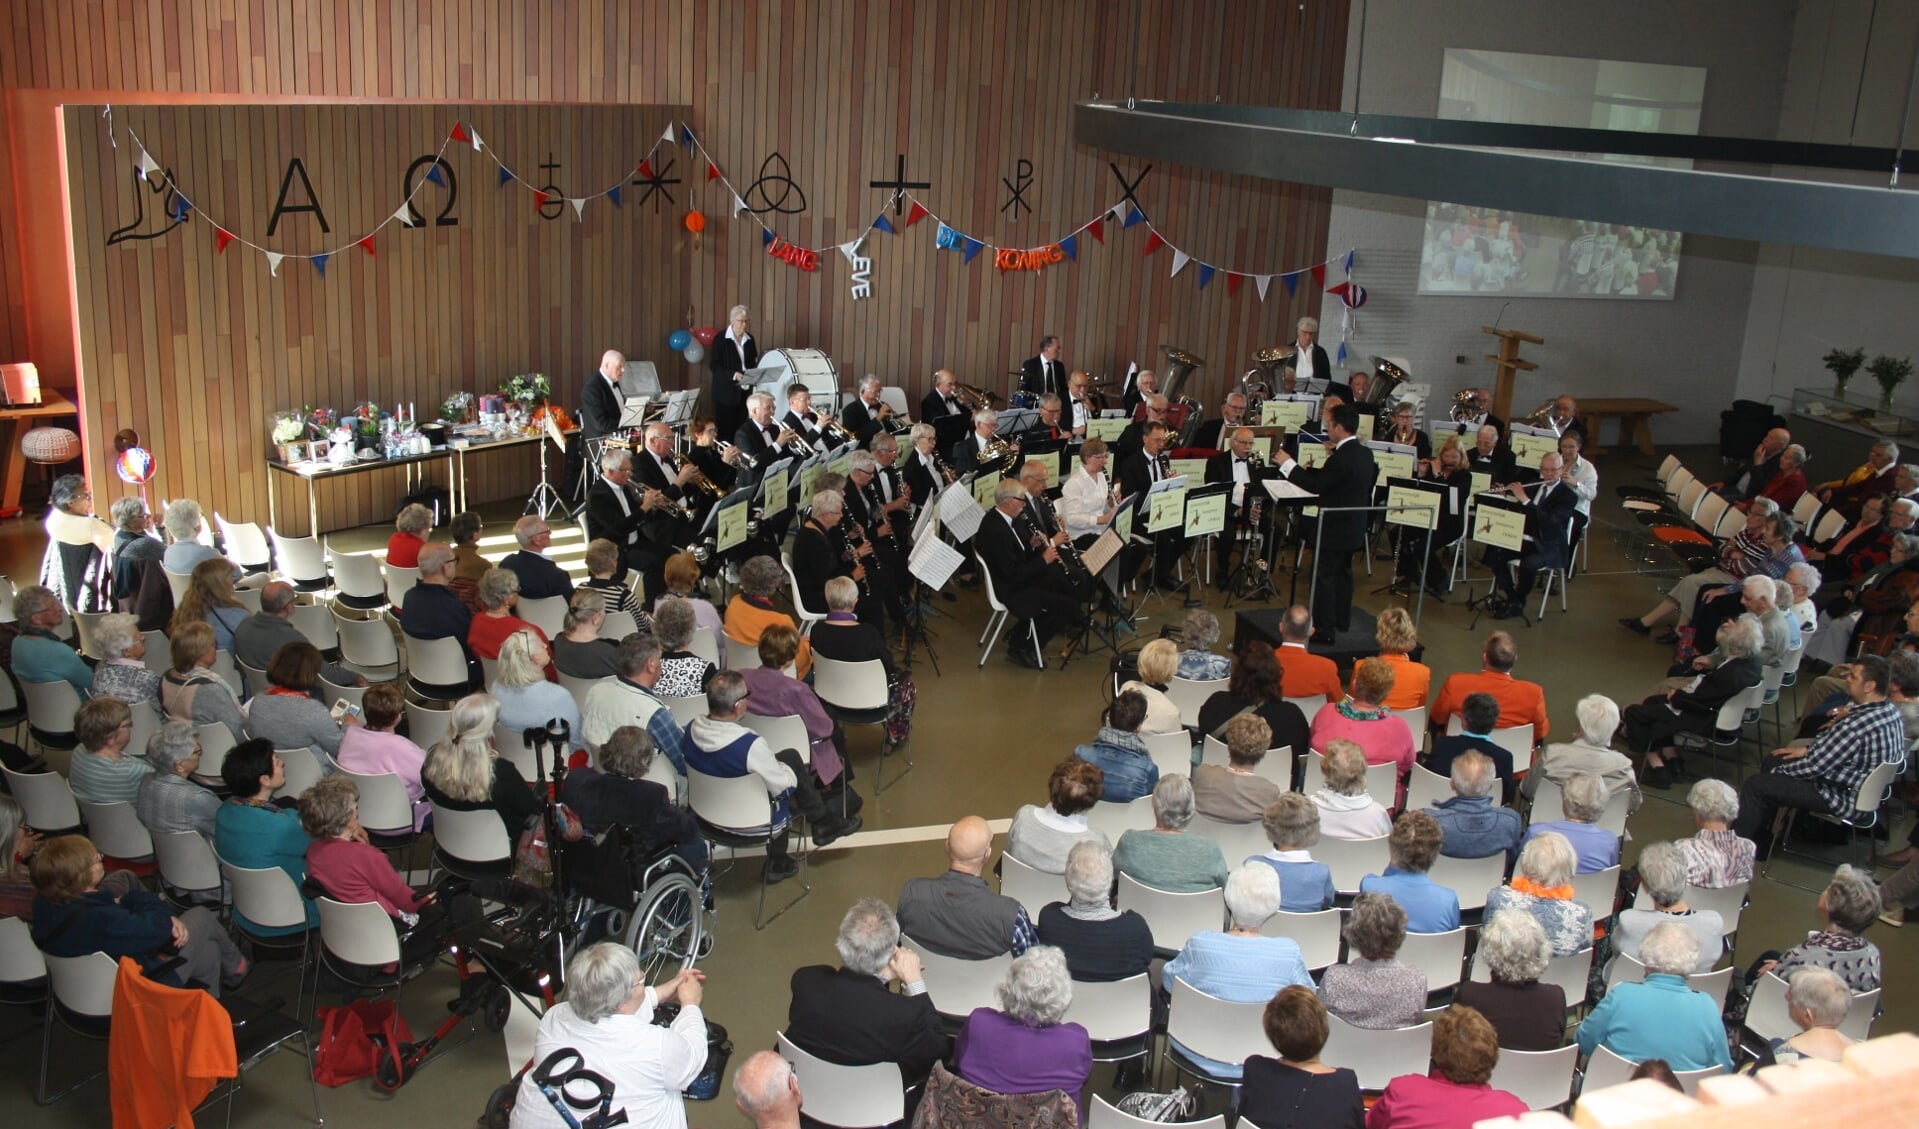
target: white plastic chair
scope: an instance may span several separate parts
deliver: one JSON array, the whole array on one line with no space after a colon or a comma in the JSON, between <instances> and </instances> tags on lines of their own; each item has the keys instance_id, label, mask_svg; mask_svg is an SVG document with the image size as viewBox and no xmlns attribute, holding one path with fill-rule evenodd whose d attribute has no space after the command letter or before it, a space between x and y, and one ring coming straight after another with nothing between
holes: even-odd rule
<instances>
[{"instance_id":1,"label":"white plastic chair","mask_svg":"<svg viewBox=\"0 0 1919 1129\"><path fill-rule=\"evenodd\" d=\"M1786 1000L1787 982L1770 971L1761 975L1755 984L1749 1002L1744 1025L1746 1029L1763 1040L1791 1038L1799 1032L1798 1026L1791 1020ZM1839 1026L1840 1031L1855 1039L1868 1038L1880 995L1880 989L1862 993L1854 993L1847 1017Z\"/></svg>"},{"instance_id":2,"label":"white plastic chair","mask_svg":"<svg viewBox=\"0 0 1919 1129\"><path fill-rule=\"evenodd\" d=\"M1325 1064L1355 1070L1361 1090L1382 1091L1392 1079L1404 1074L1419 1073L1430 1060L1433 1023L1427 1022L1401 1029L1375 1030L1356 1028L1335 1015L1328 1014L1328 1039L1319 1057Z\"/></svg>"},{"instance_id":3,"label":"white plastic chair","mask_svg":"<svg viewBox=\"0 0 1919 1129\"><path fill-rule=\"evenodd\" d=\"M1365 775L1366 793L1390 811L1397 804L1398 765L1392 761L1368 766ZM1322 756L1318 751L1308 750L1303 756L1302 792L1310 797L1324 787L1323 763Z\"/></svg>"},{"instance_id":4,"label":"white plastic chair","mask_svg":"<svg viewBox=\"0 0 1919 1129\"><path fill-rule=\"evenodd\" d=\"M1195 680L1175 677L1168 683L1167 696L1179 708L1182 724L1189 728L1197 728L1200 708L1213 693L1226 689L1231 679Z\"/></svg>"},{"instance_id":5,"label":"white plastic chair","mask_svg":"<svg viewBox=\"0 0 1919 1129\"><path fill-rule=\"evenodd\" d=\"M339 636L330 604L297 604L293 606L291 621L303 636L322 652L329 652L339 648Z\"/></svg>"},{"instance_id":6,"label":"white plastic chair","mask_svg":"<svg viewBox=\"0 0 1919 1129\"><path fill-rule=\"evenodd\" d=\"M408 593L419 584L419 567L408 567L392 565L383 556L377 558L382 575L388 604L395 609L403 608Z\"/></svg>"},{"instance_id":7,"label":"white plastic chair","mask_svg":"<svg viewBox=\"0 0 1919 1129\"><path fill-rule=\"evenodd\" d=\"M118 971L117 961L101 951L73 957L43 956L51 1001L45 1009L41 1063L35 1097L41 1106L52 1104L105 1074L105 1067L75 1082L57 1093L48 1093L48 1073L54 1056L51 1041L53 1026L57 1018L71 1029L96 1036L110 1022L114 987Z\"/></svg>"},{"instance_id":8,"label":"white plastic chair","mask_svg":"<svg viewBox=\"0 0 1919 1129\"><path fill-rule=\"evenodd\" d=\"M1450 778L1431 771L1420 765L1414 764L1409 777L1405 810L1414 811L1429 808L1453 796Z\"/></svg>"},{"instance_id":9,"label":"white plastic chair","mask_svg":"<svg viewBox=\"0 0 1919 1129\"><path fill-rule=\"evenodd\" d=\"M82 702L78 693L67 681L37 682L21 679L19 684L28 715L30 731L36 743L47 749L73 749L78 743L74 733L74 716Z\"/></svg>"},{"instance_id":10,"label":"white plastic chair","mask_svg":"<svg viewBox=\"0 0 1919 1129\"><path fill-rule=\"evenodd\" d=\"M1537 784L1528 819L1529 825L1563 821L1565 817L1563 806L1563 791L1559 784L1543 777ZM1622 788L1608 796L1608 805L1594 825L1623 836L1631 797L1630 789Z\"/></svg>"},{"instance_id":11,"label":"white plastic chair","mask_svg":"<svg viewBox=\"0 0 1919 1129\"><path fill-rule=\"evenodd\" d=\"M750 644L735 639L728 635L721 634L720 641L727 657L723 668L735 671L762 667L756 643Z\"/></svg>"},{"instance_id":12,"label":"white plastic chair","mask_svg":"<svg viewBox=\"0 0 1919 1129\"><path fill-rule=\"evenodd\" d=\"M87 828L87 835L101 854L107 857L129 862L141 862L153 859L156 845L146 827L140 821L131 802L96 803L81 802L79 806Z\"/></svg>"},{"instance_id":13,"label":"white plastic chair","mask_svg":"<svg viewBox=\"0 0 1919 1129\"><path fill-rule=\"evenodd\" d=\"M720 646L714 630L708 627L694 629L687 648L690 653L705 659L717 667L732 669L727 663L723 662ZM755 654L755 665L757 665L757 654Z\"/></svg>"},{"instance_id":14,"label":"white plastic chair","mask_svg":"<svg viewBox=\"0 0 1919 1129\"><path fill-rule=\"evenodd\" d=\"M323 590L330 584L324 549L316 536L296 538L282 536L269 527L267 531L272 543L279 577L289 582L297 589L310 592Z\"/></svg>"},{"instance_id":15,"label":"white plastic chair","mask_svg":"<svg viewBox=\"0 0 1919 1129\"><path fill-rule=\"evenodd\" d=\"M1559 985L1562 989L1569 1010L1583 1004L1588 994L1590 974L1595 951L1589 947L1572 954L1550 957L1546 971L1539 977L1539 983ZM1486 983L1491 982L1490 970L1486 962L1475 959L1470 978L1472 982Z\"/></svg>"},{"instance_id":16,"label":"white plastic chair","mask_svg":"<svg viewBox=\"0 0 1919 1129\"><path fill-rule=\"evenodd\" d=\"M401 955L398 937L391 918L377 902L345 903L323 896L317 899L322 958L332 957L350 966L364 966L350 971L363 974L366 968L378 969L400 961Z\"/></svg>"},{"instance_id":17,"label":"white plastic chair","mask_svg":"<svg viewBox=\"0 0 1919 1129\"><path fill-rule=\"evenodd\" d=\"M1201 991L1175 976L1172 986L1167 1021L1167 1059L1179 1072L1238 1089L1238 1081L1214 1075L1195 1060L1193 1056L1236 1064L1255 1054L1265 1054L1270 1048L1263 1029L1264 1000L1246 1003L1228 1001Z\"/></svg>"},{"instance_id":18,"label":"white plastic chair","mask_svg":"<svg viewBox=\"0 0 1919 1129\"><path fill-rule=\"evenodd\" d=\"M797 715L783 715L776 717L768 717L748 712L741 717L740 725L761 735L775 754L786 749L792 749L797 753L802 762L810 764L810 739L803 720Z\"/></svg>"},{"instance_id":19,"label":"white plastic chair","mask_svg":"<svg viewBox=\"0 0 1919 1129\"><path fill-rule=\"evenodd\" d=\"M1194 814L1186 833L1200 835L1213 840L1220 848L1229 867L1235 867L1250 857L1263 854L1271 848L1262 823L1258 821L1240 824L1226 823L1201 814Z\"/></svg>"},{"instance_id":20,"label":"white plastic chair","mask_svg":"<svg viewBox=\"0 0 1919 1129\"><path fill-rule=\"evenodd\" d=\"M890 703L891 694L884 663L877 658L850 663L815 654L813 662L814 690L830 716L843 727L872 726L881 729L881 766L875 782L876 795L902 778L914 768L910 755L906 760L906 767L890 781L885 780L885 762L899 748L886 736L885 728L891 716Z\"/></svg>"},{"instance_id":21,"label":"white plastic chair","mask_svg":"<svg viewBox=\"0 0 1919 1129\"><path fill-rule=\"evenodd\" d=\"M1564 1104L1572 1099L1578 1056L1578 1045L1573 1043L1553 1050L1528 1052L1501 1048L1489 1084L1492 1089L1506 1091L1521 1099L1532 1110L1550 1109Z\"/></svg>"},{"instance_id":22,"label":"white plastic chair","mask_svg":"<svg viewBox=\"0 0 1919 1129\"><path fill-rule=\"evenodd\" d=\"M1118 981L1098 982L1073 981L1072 998L1065 1020L1085 1027L1094 1047L1094 1060L1105 1062L1139 1057L1149 1052L1147 1038L1150 1034L1152 989L1150 973L1142 973ZM1114 1045L1123 1042L1132 1044L1124 1047Z\"/></svg>"},{"instance_id":23,"label":"white plastic chair","mask_svg":"<svg viewBox=\"0 0 1919 1129\"><path fill-rule=\"evenodd\" d=\"M1428 874L1434 883L1453 890L1458 897L1462 913L1483 909L1490 891L1504 883L1507 869L1506 855L1502 852L1485 858L1463 859L1441 855L1436 858Z\"/></svg>"},{"instance_id":24,"label":"white plastic chair","mask_svg":"<svg viewBox=\"0 0 1919 1129\"><path fill-rule=\"evenodd\" d=\"M153 853L161 879L167 888L186 894L220 893L221 875L218 861L210 844L199 834L193 831L152 833Z\"/></svg>"},{"instance_id":25,"label":"white plastic chair","mask_svg":"<svg viewBox=\"0 0 1919 1129\"><path fill-rule=\"evenodd\" d=\"M1299 708L1306 719L1310 723L1317 712L1326 705L1328 700L1324 694L1299 697L1288 697L1283 699Z\"/></svg>"},{"instance_id":26,"label":"white plastic chair","mask_svg":"<svg viewBox=\"0 0 1919 1129\"><path fill-rule=\"evenodd\" d=\"M598 633L598 638L616 643L639 630L637 619L630 611L615 611L607 614Z\"/></svg>"},{"instance_id":27,"label":"white plastic chair","mask_svg":"<svg viewBox=\"0 0 1919 1129\"><path fill-rule=\"evenodd\" d=\"M1342 938L1343 913L1338 908L1311 913L1278 912L1261 925L1260 934L1267 936L1291 938L1300 946L1307 968L1316 970L1327 967L1339 961Z\"/></svg>"},{"instance_id":28,"label":"white plastic chair","mask_svg":"<svg viewBox=\"0 0 1919 1129\"><path fill-rule=\"evenodd\" d=\"M1723 968L1701 973L1689 973L1684 978L1688 987L1705 995L1723 1005L1735 969L1729 965ZM1605 972L1605 979L1609 990L1618 984L1644 981L1648 970L1639 959L1625 952L1618 952L1609 962Z\"/></svg>"},{"instance_id":29,"label":"white plastic chair","mask_svg":"<svg viewBox=\"0 0 1919 1129\"><path fill-rule=\"evenodd\" d=\"M614 676L605 676L594 678L580 678L559 672L559 683L572 697L583 714L587 697L595 686L612 681Z\"/></svg>"},{"instance_id":30,"label":"white plastic chair","mask_svg":"<svg viewBox=\"0 0 1919 1129\"><path fill-rule=\"evenodd\" d=\"M1102 1096L1096 1093L1091 1096L1088 1114L1087 1129L1149 1129L1162 1123L1134 1116L1120 1111ZM1211 1117L1200 1121L1185 1123L1183 1129L1226 1129L1225 1114L1216 1114Z\"/></svg>"},{"instance_id":31,"label":"white plastic chair","mask_svg":"<svg viewBox=\"0 0 1919 1129\"><path fill-rule=\"evenodd\" d=\"M387 587L380 556L370 553L343 553L328 545L327 554L332 564L333 579L337 590L335 599L338 604L361 611L377 610L388 604Z\"/></svg>"},{"instance_id":32,"label":"white plastic chair","mask_svg":"<svg viewBox=\"0 0 1919 1129\"><path fill-rule=\"evenodd\" d=\"M1349 840L1323 835L1312 851L1314 859L1328 866L1337 890L1343 894L1356 894L1365 875L1383 873L1390 861L1389 836L1367 839Z\"/></svg>"},{"instance_id":33,"label":"white plastic chair","mask_svg":"<svg viewBox=\"0 0 1919 1129\"><path fill-rule=\"evenodd\" d=\"M826 619L827 613L825 609L811 609L804 604L795 573L792 568L790 552L782 551L780 555L781 564L787 578L795 612L800 621L800 629L802 636L809 634L813 625Z\"/></svg>"},{"instance_id":34,"label":"white plastic chair","mask_svg":"<svg viewBox=\"0 0 1919 1129\"><path fill-rule=\"evenodd\" d=\"M1737 934L1739 922L1744 910L1750 885L1749 881L1721 889L1711 889L1688 885L1684 899L1689 908L1700 911L1709 910L1719 913L1727 937ZM1643 885L1639 888L1634 904L1635 908L1649 910L1654 908L1650 895Z\"/></svg>"},{"instance_id":35,"label":"white plastic chair","mask_svg":"<svg viewBox=\"0 0 1919 1129\"><path fill-rule=\"evenodd\" d=\"M236 746L236 740L231 730L223 723L209 723L196 726L196 737L201 749L201 760L193 778L196 782L209 787L218 788L225 787L221 773L227 754Z\"/></svg>"},{"instance_id":36,"label":"white plastic chair","mask_svg":"<svg viewBox=\"0 0 1919 1129\"><path fill-rule=\"evenodd\" d=\"M1253 766L1253 775L1276 782L1282 790L1290 790L1292 769L1295 762L1294 751L1291 746L1279 746L1267 750L1264 757ZM1200 764L1230 765L1230 753L1224 742L1209 734L1202 738Z\"/></svg>"},{"instance_id":37,"label":"white plastic chair","mask_svg":"<svg viewBox=\"0 0 1919 1129\"><path fill-rule=\"evenodd\" d=\"M1462 978L1467 930L1462 927L1443 933L1407 933L1397 958L1400 963L1421 969L1426 973L1429 992L1439 992L1457 985Z\"/></svg>"},{"instance_id":38,"label":"white plastic chair","mask_svg":"<svg viewBox=\"0 0 1919 1129\"><path fill-rule=\"evenodd\" d=\"M1182 729L1169 734L1146 734L1140 735L1150 757L1159 770L1160 775L1177 774L1190 776L1192 769L1192 742L1190 733Z\"/></svg>"},{"instance_id":39,"label":"white plastic chair","mask_svg":"<svg viewBox=\"0 0 1919 1129\"><path fill-rule=\"evenodd\" d=\"M462 696L469 685L469 668L465 653L459 641L450 637L429 640L405 635L404 639L410 687L423 697L438 699L435 695L456 694Z\"/></svg>"},{"instance_id":40,"label":"white plastic chair","mask_svg":"<svg viewBox=\"0 0 1919 1129\"><path fill-rule=\"evenodd\" d=\"M97 661L104 657L98 648L96 635L99 623L109 612L89 612L67 609L77 632L81 653Z\"/></svg>"},{"instance_id":41,"label":"white plastic chair","mask_svg":"<svg viewBox=\"0 0 1919 1129\"><path fill-rule=\"evenodd\" d=\"M902 942L920 955L926 992L941 1015L963 1018L979 1007L998 1008L997 988L1004 979L1013 959L1010 953L982 960L962 960L933 952L910 938L902 936Z\"/></svg>"},{"instance_id":42,"label":"white plastic chair","mask_svg":"<svg viewBox=\"0 0 1919 1129\"><path fill-rule=\"evenodd\" d=\"M434 803L432 807L432 829L436 845L436 859L444 869L460 875L492 876L506 868L512 859L513 841L499 813L493 809L457 810Z\"/></svg>"},{"instance_id":43,"label":"white plastic chair","mask_svg":"<svg viewBox=\"0 0 1919 1129\"><path fill-rule=\"evenodd\" d=\"M845 1066L826 1061L796 1047L782 1031L777 1035L778 1052L791 1066L803 1095L808 1117L825 1125L850 1128L884 1126L905 1120L903 1079L898 1063L886 1062L861 1066Z\"/></svg>"},{"instance_id":44,"label":"white plastic chair","mask_svg":"<svg viewBox=\"0 0 1919 1129\"><path fill-rule=\"evenodd\" d=\"M677 724L683 728L697 718L707 716L709 711L709 704L704 694L683 696L667 696L662 698Z\"/></svg>"},{"instance_id":45,"label":"white plastic chair","mask_svg":"<svg viewBox=\"0 0 1919 1129\"><path fill-rule=\"evenodd\" d=\"M1151 830L1156 824L1150 796L1145 796L1128 803L1098 802L1087 814L1089 827L1105 833L1110 841L1116 844L1125 832L1131 830Z\"/></svg>"},{"instance_id":46,"label":"white plastic chair","mask_svg":"<svg viewBox=\"0 0 1919 1129\"><path fill-rule=\"evenodd\" d=\"M1223 930L1226 918L1222 888L1186 893L1175 893L1148 886L1123 873L1117 879L1118 897L1117 906L1122 911L1130 909L1139 913L1148 923L1156 949L1177 953L1198 932Z\"/></svg>"},{"instance_id":47,"label":"white plastic chair","mask_svg":"<svg viewBox=\"0 0 1919 1129\"><path fill-rule=\"evenodd\" d=\"M995 583L990 569L982 565L980 572L984 580L984 589L991 613L979 640L982 650L978 665L983 668L1011 617L1010 610L1001 602L996 593ZM1040 653L1040 646L1035 623L1029 620L1026 624L1028 639L1035 654Z\"/></svg>"},{"instance_id":48,"label":"white plastic chair","mask_svg":"<svg viewBox=\"0 0 1919 1129\"><path fill-rule=\"evenodd\" d=\"M702 833L708 842L731 849L768 845L780 829L773 826L774 808L767 794L764 781L751 773L735 778L714 777L689 768L687 783L687 803L701 825ZM808 855L803 853L796 855L800 870L796 878L800 891L768 918L765 913L767 884L766 873L762 868L755 920L756 931L762 929L811 894L804 874Z\"/></svg>"},{"instance_id":49,"label":"white plastic chair","mask_svg":"<svg viewBox=\"0 0 1919 1129\"><path fill-rule=\"evenodd\" d=\"M496 722L493 732L493 741L496 752L503 759L514 765L525 780L533 781L537 774L537 754L526 744L523 732Z\"/></svg>"},{"instance_id":50,"label":"white plastic chair","mask_svg":"<svg viewBox=\"0 0 1919 1129\"><path fill-rule=\"evenodd\" d=\"M0 767L10 793L23 810L27 827L48 836L80 829L83 822L78 805L65 777L56 772L21 773L9 768Z\"/></svg>"},{"instance_id":51,"label":"white plastic chair","mask_svg":"<svg viewBox=\"0 0 1919 1129\"><path fill-rule=\"evenodd\" d=\"M400 657L393 633L383 618L363 620L344 617L335 612L334 619L342 665L373 680L387 680L400 674Z\"/></svg>"},{"instance_id":52,"label":"white plastic chair","mask_svg":"<svg viewBox=\"0 0 1919 1129\"><path fill-rule=\"evenodd\" d=\"M1611 916L1617 897L1622 867L1617 864L1600 871L1574 875L1571 883L1574 889L1573 900L1585 905L1592 911L1595 921L1602 921Z\"/></svg>"},{"instance_id":53,"label":"white plastic chair","mask_svg":"<svg viewBox=\"0 0 1919 1129\"><path fill-rule=\"evenodd\" d=\"M219 858L220 871L231 893L235 924L257 944L300 951L295 1015L302 1015L310 935L306 902L290 877L278 867L258 868L241 867ZM261 935L256 929L298 931L281 934Z\"/></svg>"},{"instance_id":54,"label":"white plastic chair","mask_svg":"<svg viewBox=\"0 0 1919 1129\"><path fill-rule=\"evenodd\" d=\"M216 526L220 532L227 559L248 571L261 571L272 565L272 552L265 535L257 524L250 522L230 522L216 510L213 515Z\"/></svg>"},{"instance_id":55,"label":"white plastic chair","mask_svg":"<svg viewBox=\"0 0 1919 1129\"><path fill-rule=\"evenodd\" d=\"M342 770L341 775L354 782L357 790L359 821L370 837L411 839L414 834L414 814L412 801L401 778L396 773L362 774Z\"/></svg>"},{"instance_id":56,"label":"white plastic chair","mask_svg":"<svg viewBox=\"0 0 1919 1129\"><path fill-rule=\"evenodd\" d=\"M1429 728L1430 706L1420 706L1404 709L1398 709L1389 711L1404 721L1411 733L1416 751L1425 749L1429 736Z\"/></svg>"},{"instance_id":57,"label":"white plastic chair","mask_svg":"<svg viewBox=\"0 0 1919 1129\"><path fill-rule=\"evenodd\" d=\"M1067 901L1063 876L1040 871L1027 865L1009 853L1002 853L1000 868L1000 893L1019 901L1032 921L1037 922L1041 910L1049 903Z\"/></svg>"},{"instance_id":58,"label":"white plastic chair","mask_svg":"<svg viewBox=\"0 0 1919 1129\"><path fill-rule=\"evenodd\" d=\"M557 595L536 599L520 598L515 606L514 611L519 617L541 629L549 640L561 635L564 625L564 619L568 609L566 598Z\"/></svg>"},{"instance_id":59,"label":"white plastic chair","mask_svg":"<svg viewBox=\"0 0 1919 1129\"><path fill-rule=\"evenodd\" d=\"M305 794L306 790L326 775L320 759L311 748L275 749L285 765L285 783L274 792L274 798L297 799Z\"/></svg>"}]
</instances>

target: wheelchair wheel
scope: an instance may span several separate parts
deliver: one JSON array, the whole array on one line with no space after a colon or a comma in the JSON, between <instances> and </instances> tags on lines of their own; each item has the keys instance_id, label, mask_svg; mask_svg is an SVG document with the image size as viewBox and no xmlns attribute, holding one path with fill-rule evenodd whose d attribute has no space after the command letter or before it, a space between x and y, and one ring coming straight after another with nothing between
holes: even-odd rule
<instances>
[{"instance_id":1,"label":"wheelchair wheel","mask_svg":"<svg viewBox=\"0 0 1919 1129\"><path fill-rule=\"evenodd\" d=\"M488 1098L480 1122L485 1129L508 1129L517 1094L518 1082L510 1082L497 1087Z\"/></svg>"},{"instance_id":2,"label":"wheelchair wheel","mask_svg":"<svg viewBox=\"0 0 1919 1129\"><path fill-rule=\"evenodd\" d=\"M486 1030L492 1033L499 1033L505 1029L510 1015L512 1003L510 992L506 985L496 984L491 987L482 1008L482 1019Z\"/></svg>"},{"instance_id":3,"label":"wheelchair wheel","mask_svg":"<svg viewBox=\"0 0 1919 1129\"><path fill-rule=\"evenodd\" d=\"M639 956L642 972L649 982L656 982L690 965L699 954L704 928L700 889L697 882L687 874L677 871L668 874L647 891L643 904L633 915L624 941Z\"/></svg>"}]
</instances>

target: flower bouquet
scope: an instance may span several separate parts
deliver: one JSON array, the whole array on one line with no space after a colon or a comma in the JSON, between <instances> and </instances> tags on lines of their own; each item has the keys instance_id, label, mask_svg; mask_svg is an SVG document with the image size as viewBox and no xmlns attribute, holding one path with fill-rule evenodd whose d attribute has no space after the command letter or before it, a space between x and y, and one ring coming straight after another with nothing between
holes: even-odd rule
<instances>
[{"instance_id":1,"label":"flower bouquet","mask_svg":"<svg viewBox=\"0 0 1919 1129\"><path fill-rule=\"evenodd\" d=\"M1895 358L1888 355L1877 355L1866 368L1880 386L1882 392L1881 409L1890 411L1898 387L1910 377L1914 366L1909 358Z\"/></svg>"},{"instance_id":2,"label":"flower bouquet","mask_svg":"<svg viewBox=\"0 0 1919 1129\"><path fill-rule=\"evenodd\" d=\"M546 401L551 394L550 381L544 373L528 373L513 376L503 383L500 390L503 396L522 405L527 415Z\"/></svg>"},{"instance_id":3,"label":"flower bouquet","mask_svg":"<svg viewBox=\"0 0 1919 1129\"><path fill-rule=\"evenodd\" d=\"M1843 399L1847 384L1865 362L1865 353L1864 349L1845 350L1834 348L1824 355L1821 362L1835 377L1835 396Z\"/></svg>"}]
</instances>

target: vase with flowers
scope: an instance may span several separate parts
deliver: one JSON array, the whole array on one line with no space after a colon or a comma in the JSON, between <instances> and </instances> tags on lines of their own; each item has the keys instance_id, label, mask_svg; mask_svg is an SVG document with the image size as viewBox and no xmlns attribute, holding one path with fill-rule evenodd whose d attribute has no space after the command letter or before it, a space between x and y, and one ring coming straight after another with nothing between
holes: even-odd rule
<instances>
[{"instance_id":1,"label":"vase with flowers","mask_svg":"<svg viewBox=\"0 0 1919 1129\"><path fill-rule=\"evenodd\" d=\"M1824 366L1833 374L1835 381L1835 398L1844 399L1847 384L1865 362L1866 356L1863 348L1848 350L1833 348L1822 359Z\"/></svg>"},{"instance_id":2,"label":"vase with flowers","mask_svg":"<svg viewBox=\"0 0 1919 1129\"><path fill-rule=\"evenodd\" d=\"M1890 411L1897 389L1912 373L1913 365L1909 358L1896 358L1884 354L1874 357L1866 368L1881 388L1881 410Z\"/></svg>"}]
</instances>

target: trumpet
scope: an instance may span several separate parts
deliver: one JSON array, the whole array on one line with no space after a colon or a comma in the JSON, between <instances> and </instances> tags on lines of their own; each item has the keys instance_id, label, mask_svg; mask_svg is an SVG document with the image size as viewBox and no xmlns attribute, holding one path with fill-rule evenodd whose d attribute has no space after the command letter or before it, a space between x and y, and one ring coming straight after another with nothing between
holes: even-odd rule
<instances>
[{"instance_id":1,"label":"trumpet","mask_svg":"<svg viewBox=\"0 0 1919 1129\"><path fill-rule=\"evenodd\" d=\"M656 508L662 510L675 517L690 522L695 521L695 516L692 510L682 502L674 499L662 491L652 491L658 494L660 500ZM644 507L644 495L642 495L642 507Z\"/></svg>"},{"instance_id":2,"label":"trumpet","mask_svg":"<svg viewBox=\"0 0 1919 1129\"><path fill-rule=\"evenodd\" d=\"M751 470L758 468L759 458L741 449L736 459L736 465L742 469ZM737 449L734 444L721 440L716 440L716 447L723 457L730 452Z\"/></svg>"},{"instance_id":3,"label":"trumpet","mask_svg":"<svg viewBox=\"0 0 1919 1129\"><path fill-rule=\"evenodd\" d=\"M835 417L830 414L814 411L811 415L823 436L836 446L851 443L857 444L857 436L850 431Z\"/></svg>"},{"instance_id":4,"label":"trumpet","mask_svg":"<svg viewBox=\"0 0 1919 1129\"><path fill-rule=\"evenodd\" d=\"M810 458L815 452L812 446L803 436L789 428L782 428L773 445L790 456L802 459Z\"/></svg>"},{"instance_id":5,"label":"trumpet","mask_svg":"<svg viewBox=\"0 0 1919 1129\"><path fill-rule=\"evenodd\" d=\"M686 484L710 498L716 500L725 496L726 491L713 482L696 464L690 464L678 457L670 457L676 473L684 466L693 465L693 473Z\"/></svg>"}]
</instances>

